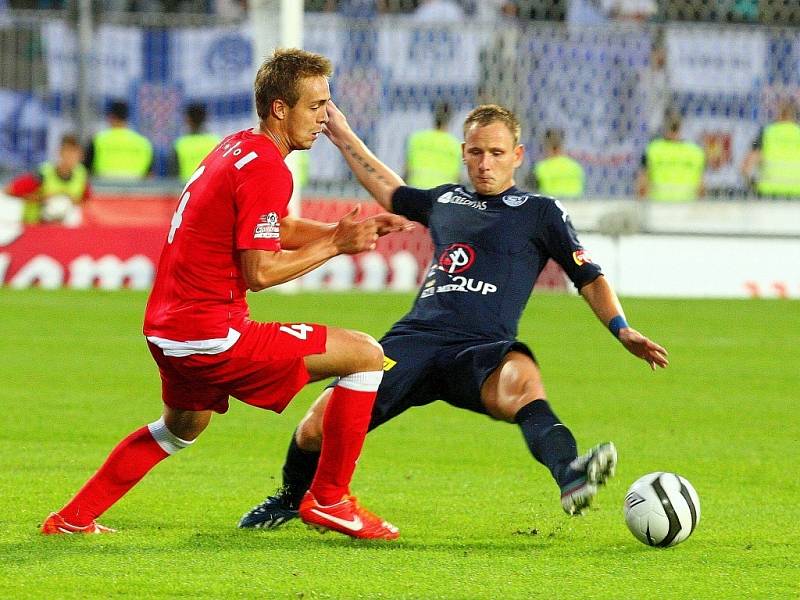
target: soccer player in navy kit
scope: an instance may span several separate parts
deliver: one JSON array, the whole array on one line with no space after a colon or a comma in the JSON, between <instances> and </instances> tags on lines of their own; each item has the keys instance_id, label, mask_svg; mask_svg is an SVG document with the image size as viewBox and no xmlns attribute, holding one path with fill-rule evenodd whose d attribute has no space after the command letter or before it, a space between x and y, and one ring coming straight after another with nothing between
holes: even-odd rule
<instances>
[{"instance_id":1,"label":"soccer player in navy kit","mask_svg":"<svg viewBox=\"0 0 800 600\"><path fill-rule=\"evenodd\" d=\"M521 165L525 149L519 144L520 126L513 112L496 105L483 105L470 112L464 123L463 157L474 191L459 185L444 185L427 191L406 187L401 178L376 158L350 128L341 112L330 102L325 133L340 150L361 183L383 208L429 226L435 249L432 263L410 312L380 340L387 362L372 413L371 430L410 408L439 400L518 425L533 456L549 468L561 491L561 507L572 516L588 507L602 484L614 474L617 457L613 442L601 443L579 457L575 438L549 407L538 365L530 349L516 338L518 322L537 277L550 257L560 264L594 312L628 350L654 368L668 366L666 350L629 326L615 292L580 244L568 216L557 199L528 193L514 186L514 171ZM299 425L291 441L283 471L283 488L242 517L239 527L276 527L297 515L297 505L313 479L322 439L321 419L330 394L330 388L315 402Z\"/></svg>"}]
</instances>

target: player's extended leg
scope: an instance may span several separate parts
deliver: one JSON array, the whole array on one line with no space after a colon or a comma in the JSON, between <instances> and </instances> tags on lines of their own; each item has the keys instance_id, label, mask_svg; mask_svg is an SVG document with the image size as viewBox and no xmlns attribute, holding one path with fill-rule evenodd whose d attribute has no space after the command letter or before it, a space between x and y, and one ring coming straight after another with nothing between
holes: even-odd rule
<instances>
[{"instance_id":1,"label":"player's extended leg","mask_svg":"<svg viewBox=\"0 0 800 600\"><path fill-rule=\"evenodd\" d=\"M498 368L486 379L481 390L481 396L488 413L495 418L517 423L532 455L548 468L561 489L562 508L569 514L578 514L589 506L597 492L597 488L613 475L616 463L616 452L613 443L608 442L595 447L581 457L577 457L577 444L571 432L552 411L546 397L539 368L529 355L512 350L506 355Z\"/></svg>"},{"instance_id":2,"label":"player's extended leg","mask_svg":"<svg viewBox=\"0 0 800 600\"><path fill-rule=\"evenodd\" d=\"M313 381L336 375L341 376L327 402L322 417L322 441L318 466L308 492L304 496L298 508L299 515L304 522L321 529L332 529L353 537L393 539L399 536L397 528L359 506L354 497L350 495L349 485L368 429L376 393L383 375L383 352L381 346L369 336L356 332L331 328L328 332L325 354L307 356L304 361Z\"/></svg>"},{"instance_id":3,"label":"player's extended leg","mask_svg":"<svg viewBox=\"0 0 800 600\"><path fill-rule=\"evenodd\" d=\"M95 519L101 515L143 478L145 474L163 459L192 444L209 423L213 411L196 411L178 410L165 406L163 416L158 420L131 433L114 448L102 466L87 482L69 503L57 512L51 513L42 526L42 534L103 533L115 531L96 523Z\"/></svg>"},{"instance_id":4,"label":"player's extended leg","mask_svg":"<svg viewBox=\"0 0 800 600\"><path fill-rule=\"evenodd\" d=\"M321 394L309 409L292 435L282 470L282 486L277 492L243 515L238 524L239 528L276 528L298 516L298 508L303 497L311 485L317 470L322 442L322 432L323 418L327 404L333 392L333 388L325 388Z\"/></svg>"}]
</instances>

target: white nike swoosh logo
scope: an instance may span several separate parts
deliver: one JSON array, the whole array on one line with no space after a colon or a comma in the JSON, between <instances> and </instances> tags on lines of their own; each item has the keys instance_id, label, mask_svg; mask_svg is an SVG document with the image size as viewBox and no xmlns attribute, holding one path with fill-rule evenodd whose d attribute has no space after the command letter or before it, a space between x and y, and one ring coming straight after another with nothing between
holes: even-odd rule
<instances>
[{"instance_id":1,"label":"white nike swoosh logo","mask_svg":"<svg viewBox=\"0 0 800 600\"><path fill-rule=\"evenodd\" d=\"M363 523L360 517L356 516L351 520L346 520L327 514L316 509L312 509L309 511L347 529L355 532L361 530L363 526Z\"/></svg>"}]
</instances>

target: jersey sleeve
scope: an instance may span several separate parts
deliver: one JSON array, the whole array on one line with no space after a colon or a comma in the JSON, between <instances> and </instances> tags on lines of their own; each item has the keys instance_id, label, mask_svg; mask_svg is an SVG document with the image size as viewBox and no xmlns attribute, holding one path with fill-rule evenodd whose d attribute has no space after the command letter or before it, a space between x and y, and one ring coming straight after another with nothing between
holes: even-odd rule
<instances>
[{"instance_id":1,"label":"jersey sleeve","mask_svg":"<svg viewBox=\"0 0 800 600\"><path fill-rule=\"evenodd\" d=\"M427 226L436 193L435 192L441 188L435 188L431 190L424 190L401 185L393 194L392 199L392 212L404 216L409 219L420 223Z\"/></svg>"},{"instance_id":2,"label":"jersey sleeve","mask_svg":"<svg viewBox=\"0 0 800 600\"><path fill-rule=\"evenodd\" d=\"M235 233L236 249L241 250L253 249L271 251L280 251L280 220L286 216L293 186L291 174L287 168L264 164L256 164L254 160L249 173L243 173L236 183L235 195L236 213Z\"/></svg>"},{"instance_id":3,"label":"jersey sleeve","mask_svg":"<svg viewBox=\"0 0 800 600\"><path fill-rule=\"evenodd\" d=\"M579 241L577 234L566 211L558 201L549 201L545 208L542 228L539 233L540 242L545 248L548 255L562 267L577 289L593 281L603 273L600 266L594 263Z\"/></svg>"}]
</instances>

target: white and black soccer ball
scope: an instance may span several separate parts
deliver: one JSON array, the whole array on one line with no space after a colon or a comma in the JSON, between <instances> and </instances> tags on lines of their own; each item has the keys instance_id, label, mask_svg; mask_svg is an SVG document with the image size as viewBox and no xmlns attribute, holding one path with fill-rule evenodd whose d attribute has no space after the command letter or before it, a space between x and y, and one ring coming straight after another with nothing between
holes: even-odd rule
<instances>
[{"instance_id":1,"label":"white and black soccer ball","mask_svg":"<svg viewBox=\"0 0 800 600\"><path fill-rule=\"evenodd\" d=\"M631 485L625 497L623 509L626 523L629 529L638 540L651 546L662 547L673 546L687 539L694 530L700 519L700 505L698 496L692 485L684 478L674 473L664 472L655 472L643 476Z\"/></svg>"}]
</instances>

